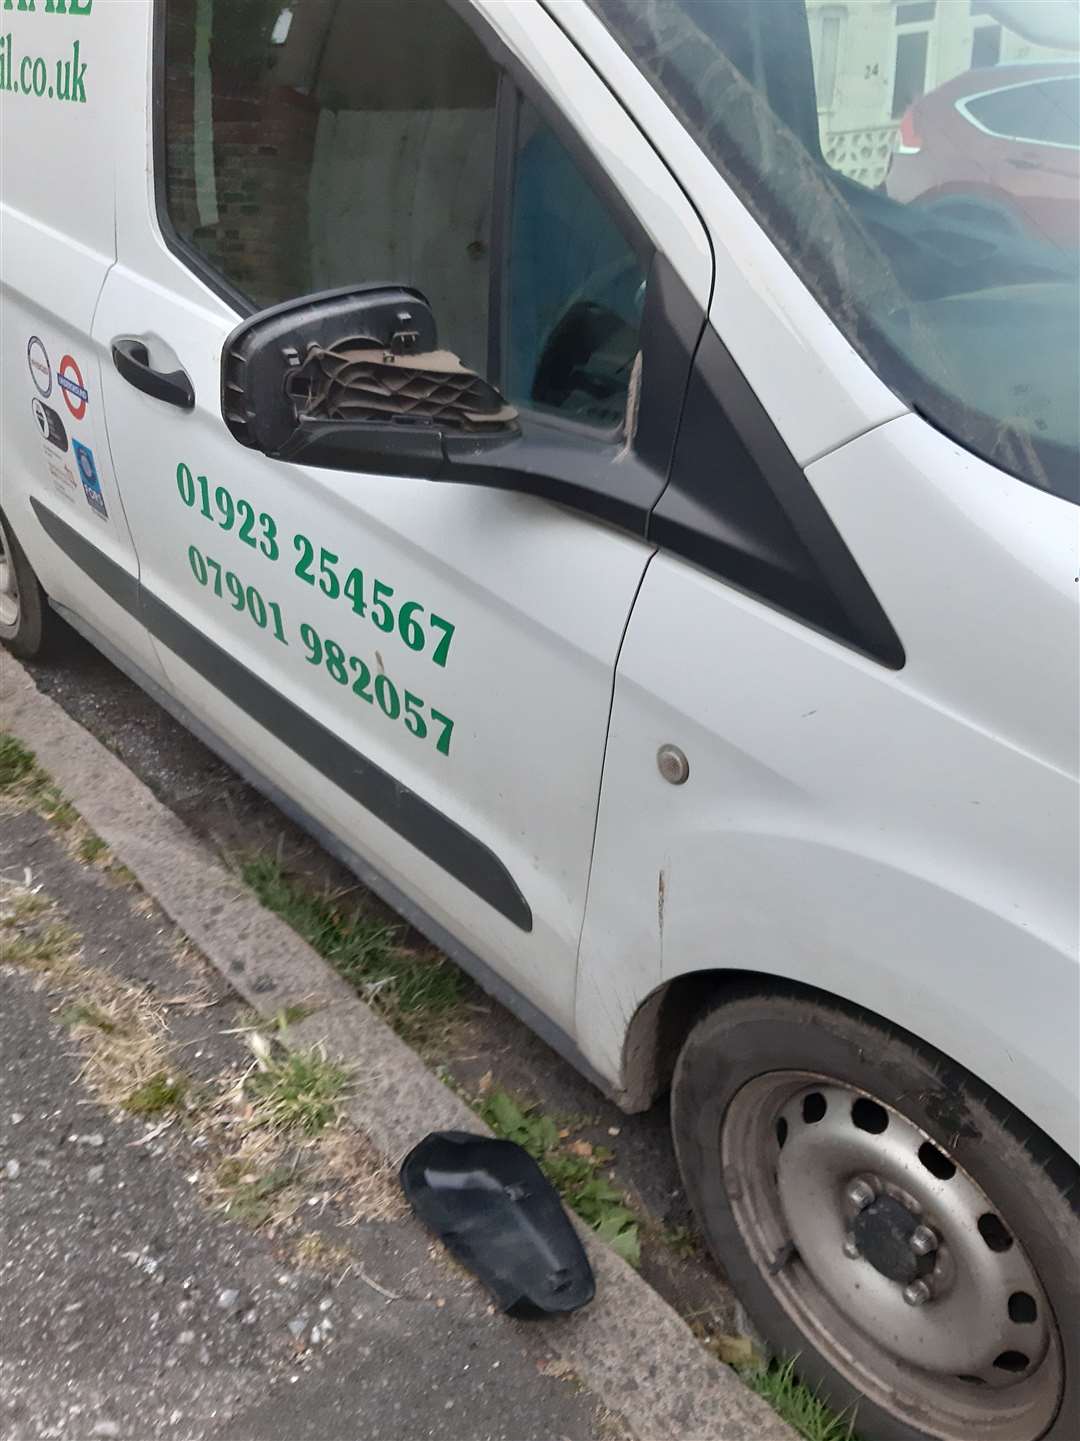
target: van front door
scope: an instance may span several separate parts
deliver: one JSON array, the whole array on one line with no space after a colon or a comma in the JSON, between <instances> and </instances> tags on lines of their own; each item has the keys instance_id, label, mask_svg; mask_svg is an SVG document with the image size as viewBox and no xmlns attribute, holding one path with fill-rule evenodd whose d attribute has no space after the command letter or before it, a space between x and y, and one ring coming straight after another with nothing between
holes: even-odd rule
<instances>
[{"instance_id":1,"label":"van front door","mask_svg":"<svg viewBox=\"0 0 1080 1441\"><path fill-rule=\"evenodd\" d=\"M263 27L218 0L167 0L157 41L156 193L132 141L120 159L119 263L107 282L94 325L101 343L120 348L106 381L109 436L143 565L144 612L173 691L192 714L380 875L399 907L419 909L428 934L456 939L563 1029L572 1028L575 976L615 660L650 547L594 517L531 496L370 474L346 474L280 464L235 444L220 417L219 364L223 345L241 313L330 287L375 280L415 286L429 297L443 344L508 391L584 476L633 474L622 432L651 253L593 181L589 152L575 153L532 103L524 102L486 46L505 56L485 17L441 0L287 7ZM598 116L641 197L683 237L683 283L704 299L711 263L700 226L668 174L591 69L540 7L492 7L508 43L559 84L553 108ZM595 305L620 314L626 365L613 342L601 360L535 387L549 335L571 307Z\"/></svg>"}]
</instances>

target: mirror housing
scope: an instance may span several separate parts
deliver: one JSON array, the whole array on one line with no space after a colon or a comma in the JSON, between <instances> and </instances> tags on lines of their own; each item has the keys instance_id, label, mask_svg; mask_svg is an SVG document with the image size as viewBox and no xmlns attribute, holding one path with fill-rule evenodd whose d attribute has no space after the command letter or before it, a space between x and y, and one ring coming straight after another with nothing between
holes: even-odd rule
<instances>
[{"instance_id":1,"label":"mirror housing","mask_svg":"<svg viewBox=\"0 0 1080 1441\"><path fill-rule=\"evenodd\" d=\"M454 354L438 349L436 324L428 302L418 290L393 286L362 286L324 292L270 308L243 321L224 342L221 370L221 410L226 426L237 441L274 459L337 469L437 478L446 463L445 437L462 437L482 451L518 436L517 415L493 386L463 366Z\"/></svg>"}]
</instances>

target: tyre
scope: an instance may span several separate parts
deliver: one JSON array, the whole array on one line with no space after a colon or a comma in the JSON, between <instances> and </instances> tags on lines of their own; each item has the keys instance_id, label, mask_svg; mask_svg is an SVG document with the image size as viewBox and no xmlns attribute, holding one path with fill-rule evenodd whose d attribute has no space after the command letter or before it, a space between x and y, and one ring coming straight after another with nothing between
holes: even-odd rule
<instances>
[{"instance_id":1,"label":"tyre","mask_svg":"<svg viewBox=\"0 0 1080 1441\"><path fill-rule=\"evenodd\" d=\"M739 997L708 1014L689 1035L676 1069L672 1095L673 1134L683 1178L704 1234L755 1324L778 1354L799 1357L799 1374L839 1411L854 1408L861 1441L1075 1441L1079 1435L1080 1227L1078 1168L964 1070L878 1020L804 994L764 993Z\"/></svg>"},{"instance_id":2,"label":"tyre","mask_svg":"<svg viewBox=\"0 0 1080 1441\"><path fill-rule=\"evenodd\" d=\"M5 516L0 512L0 641L18 658L33 659L48 649L60 624L49 608L47 599Z\"/></svg>"}]
</instances>

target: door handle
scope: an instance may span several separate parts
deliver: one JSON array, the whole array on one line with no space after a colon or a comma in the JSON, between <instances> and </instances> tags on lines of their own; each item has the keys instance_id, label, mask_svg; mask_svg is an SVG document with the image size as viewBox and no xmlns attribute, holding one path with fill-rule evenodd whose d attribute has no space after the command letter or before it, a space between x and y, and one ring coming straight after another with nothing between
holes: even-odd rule
<instances>
[{"instance_id":1,"label":"door handle","mask_svg":"<svg viewBox=\"0 0 1080 1441\"><path fill-rule=\"evenodd\" d=\"M186 372L182 369L167 372L154 369L149 362L149 353L146 343L136 337L121 336L114 339L111 347L114 364L120 375L131 385L155 398L184 410L192 410L195 404L194 389Z\"/></svg>"}]
</instances>

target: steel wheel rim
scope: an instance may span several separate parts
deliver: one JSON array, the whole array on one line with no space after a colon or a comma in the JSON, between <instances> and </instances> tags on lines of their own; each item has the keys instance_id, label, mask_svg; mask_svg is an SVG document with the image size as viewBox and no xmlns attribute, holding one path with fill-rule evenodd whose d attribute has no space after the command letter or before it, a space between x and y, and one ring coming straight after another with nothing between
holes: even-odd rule
<instances>
[{"instance_id":1,"label":"steel wheel rim","mask_svg":"<svg viewBox=\"0 0 1080 1441\"><path fill-rule=\"evenodd\" d=\"M1054 1419L1063 1387L1062 1345L1052 1310L1032 1263L989 1197L937 1143L901 1113L855 1087L808 1072L771 1072L744 1085L729 1105L721 1130L722 1163L729 1199L743 1239L776 1300L832 1366L879 1407L905 1424L946 1441L1037 1441Z\"/></svg>"},{"instance_id":2,"label":"steel wheel rim","mask_svg":"<svg viewBox=\"0 0 1080 1441\"><path fill-rule=\"evenodd\" d=\"M10 544L4 527L0 523L0 634L9 638L17 632L21 611L21 603L17 578Z\"/></svg>"}]
</instances>

